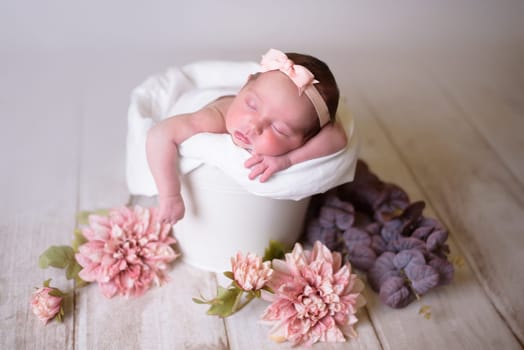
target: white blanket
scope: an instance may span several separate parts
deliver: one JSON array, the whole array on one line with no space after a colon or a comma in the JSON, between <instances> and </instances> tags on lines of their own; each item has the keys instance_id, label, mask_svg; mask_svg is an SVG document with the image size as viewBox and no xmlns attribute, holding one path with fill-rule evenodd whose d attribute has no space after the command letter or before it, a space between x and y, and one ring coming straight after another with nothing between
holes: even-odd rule
<instances>
[{"instance_id":1,"label":"white blanket","mask_svg":"<svg viewBox=\"0 0 524 350\"><path fill-rule=\"evenodd\" d=\"M148 130L159 120L175 115L194 111L221 96L236 94L246 81L249 74L259 71L259 65L251 62L203 61L187 65L180 68L170 68L163 74L151 76L143 83L133 90L128 115L127 153L126 172L127 182L130 193L150 196L158 193L147 163L145 148L145 142ZM348 138L348 144L346 148L334 154L300 163L275 174L265 183L248 179L249 170L242 165L251 156L247 151L235 146L228 134L216 134L204 133L193 136L179 146L180 160L179 169L183 175L202 165L207 164L218 167L247 191L256 195L278 199L287 199L298 200L315 194L324 192L336 186L353 180L357 157L358 145L353 118L341 102L336 116L345 127Z\"/></svg>"}]
</instances>

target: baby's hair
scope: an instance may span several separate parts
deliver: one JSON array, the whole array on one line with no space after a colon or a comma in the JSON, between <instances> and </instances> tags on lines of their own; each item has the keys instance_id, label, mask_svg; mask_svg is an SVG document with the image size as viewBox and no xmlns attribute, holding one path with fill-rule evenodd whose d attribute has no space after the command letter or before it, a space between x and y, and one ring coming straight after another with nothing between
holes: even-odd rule
<instances>
[{"instance_id":1,"label":"baby's hair","mask_svg":"<svg viewBox=\"0 0 524 350\"><path fill-rule=\"evenodd\" d=\"M340 93L334 76L328 66L322 61L312 56L304 54L294 53L286 53L289 59L293 61L295 64L304 66L310 71L319 82L314 85L326 103L330 117L330 122L334 122L338 106Z\"/></svg>"}]
</instances>

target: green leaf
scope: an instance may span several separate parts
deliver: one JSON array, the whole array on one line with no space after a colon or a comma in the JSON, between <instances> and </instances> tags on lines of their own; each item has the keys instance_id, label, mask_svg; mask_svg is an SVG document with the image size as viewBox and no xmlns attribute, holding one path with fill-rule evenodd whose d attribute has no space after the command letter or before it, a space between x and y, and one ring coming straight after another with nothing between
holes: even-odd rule
<instances>
[{"instance_id":1,"label":"green leaf","mask_svg":"<svg viewBox=\"0 0 524 350\"><path fill-rule=\"evenodd\" d=\"M64 322L63 321L63 317L64 319L65 312L63 307L60 307L60 309L58 313L57 314L54 319L60 323Z\"/></svg>"},{"instance_id":2,"label":"green leaf","mask_svg":"<svg viewBox=\"0 0 524 350\"><path fill-rule=\"evenodd\" d=\"M242 295L243 295L243 290L239 289L240 292L238 293L236 297L233 305L231 311L231 313L234 313L240 309L243 305L240 304Z\"/></svg>"},{"instance_id":3,"label":"green leaf","mask_svg":"<svg viewBox=\"0 0 524 350\"><path fill-rule=\"evenodd\" d=\"M68 246L52 246L45 251L39 258L39 266L44 269L50 266L65 269L66 277L69 280L74 279L76 283L76 286L80 288L88 284L88 282L82 280L78 275L82 268L78 263L75 258L75 253L72 247Z\"/></svg>"},{"instance_id":4,"label":"green leaf","mask_svg":"<svg viewBox=\"0 0 524 350\"><path fill-rule=\"evenodd\" d=\"M73 249L69 246L50 246L39 258L39 267L44 269L50 266L60 268L65 268L74 258L74 253Z\"/></svg>"},{"instance_id":5,"label":"green leaf","mask_svg":"<svg viewBox=\"0 0 524 350\"><path fill-rule=\"evenodd\" d=\"M79 277L79 272L83 269L81 265L79 265L75 258L67 268L66 271L66 277L68 280L73 279L75 280L75 285L77 288L81 288L89 284L90 282L85 281Z\"/></svg>"},{"instance_id":6,"label":"green leaf","mask_svg":"<svg viewBox=\"0 0 524 350\"><path fill-rule=\"evenodd\" d=\"M88 225L89 221L89 217L90 215L94 215L107 216L110 210L106 209L96 209L98 210L90 211L80 211L77 215L77 221L78 225Z\"/></svg>"},{"instance_id":7,"label":"green leaf","mask_svg":"<svg viewBox=\"0 0 524 350\"><path fill-rule=\"evenodd\" d=\"M230 279L233 280L234 280L234 276L233 272L229 271L227 271L223 273L224 275L225 276Z\"/></svg>"},{"instance_id":8,"label":"green leaf","mask_svg":"<svg viewBox=\"0 0 524 350\"><path fill-rule=\"evenodd\" d=\"M269 286L265 285L262 289L273 294L274 294L274 292Z\"/></svg>"},{"instance_id":9,"label":"green leaf","mask_svg":"<svg viewBox=\"0 0 524 350\"><path fill-rule=\"evenodd\" d=\"M52 279L48 279L44 281L43 284L44 287L50 287L50 283Z\"/></svg>"},{"instance_id":10,"label":"green leaf","mask_svg":"<svg viewBox=\"0 0 524 350\"><path fill-rule=\"evenodd\" d=\"M76 277L75 275L75 285L77 288L81 288L86 286L87 285L91 283L86 281L85 281L82 279L77 275Z\"/></svg>"},{"instance_id":11,"label":"green leaf","mask_svg":"<svg viewBox=\"0 0 524 350\"><path fill-rule=\"evenodd\" d=\"M226 317L230 315L235 311L234 308L235 304L237 304L240 297L242 291L237 288L226 289L219 286L216 300L220 301L220 303L216 303L211 306L207 312L208 315L215 315L221 317Z\"/></svg>"},{"instance_id":12,"label":"green leaf","mask_svg":"<svg viewBox=\"0 0 524 350\"><path fill-rule=\"evenodd\" d=\"M283 259L285 256L285 254L288 250L283 244L279 242L274 240L270 240L269 245L265 250L264 254L263 261L270 261L274 259Z\"/></svg>"},{"instance_id":13,"label":"green leaf","mask_svg":"<svg viewBox=\"0 0 524 350\"><path fill-rule=\"evenodd\" d=\"M67 267L66 268L66 278L69 280L73 279L77 277L79 272L83 269L82 268L75 259L73 262L69 263Z\"/></svg>"},{"instance_id":14,"label":"green leaf","mask_svg":"<svg viewBox=\"0 0 524 350\"><path fill-rule=\"evenodd\" d=\"M219 303L221 303L221 301L216 298L210 300L206 300L202 295L200 295L200 299L196 298L192 298L193 301L198 304L207 304L211 305Z\"/></svg>"},{"instance_id":15,"label":"green leaf","mask_svg":"<svg viewBox=\"0 0 524 350\"><path fill-rule=\"evenodd\" d=\"M72 243L72 247L74 251L74 252L78 252L79 245L80 246L84 244L88 241L83 235L81 230L79 229L75 229L74 234L74 238Z\"/></svg>"},{"instance_id":16,"label":"green leaf","mask_svg":"<svg viewBox=\"0 0 524 350\"><path fill-rule=\"evenodd\" d=\"M51 296L58 297L62 297L62 298L66 295L58 289L54 289L52 290L47 293Z\"/></svg>"}]
</instances>

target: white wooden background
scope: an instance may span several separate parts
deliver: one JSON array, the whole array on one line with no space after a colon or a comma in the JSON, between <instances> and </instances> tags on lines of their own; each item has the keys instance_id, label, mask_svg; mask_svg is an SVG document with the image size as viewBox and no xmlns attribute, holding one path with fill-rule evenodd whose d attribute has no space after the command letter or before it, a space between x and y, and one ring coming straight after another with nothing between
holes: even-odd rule
<instances>
[{"instance_id":1,"label":"white wooden background","mask_svg":"<svg viewBox=\"0 0 524 350\"><path fill-rule=\"evenodd\" d=\"M54 1L0 6L1 19L0 54L0 231L2 252L0 256L0 349L287 349L290 345L277 345L267 338L267 327L256 323L266 304L260 300L226 321L204 315L205 307L190 302L193 296L213 294L218 276L176 262L170 272L171 282L136 299L104 299L94 285L78 290L56 270L40 270L37 266L38 255L50 245L69 244L78 211L116 206L143 199L130 198L125 185L124 165L127 104L130 90L148 75L173 65L204 58L255 59L269 46L313 53L325 59L335 72L348 103L356 116L362 141L362 156L382 179L396 183L405 188L413 200L426 200L427 214L438 218L450 229L451 257L466 260L451 285L438 288L422 300L431 306L432 318L428 321L418 314L418 303L397 311L382 305L373 291L366 290L368 305L359 315L358 338L342 345L316 345L313 349L520 349L524 341L523 257L524 243L524 30L518 19L524 12L520 2L459 2L428 9L366 6L336 2L324 15L331 27L322 32L309 25L293 30L294 21L277 37L275 27L260 28L249 21L253 11L235 9L238 20L233 22L251 29L234 36L221 26L216 34L231 34L230 39L215 38L211 27L219 22L208 13L207 23L199 22L198 11L184 4L189 18L160 7L145 13L135 6L133 14L120 13L116 4L91 8L86 3L72 13L74 5ZM27 306L31 292L47 278L53 278L53 285L75 292L65 305L68 313L64 323L42 326ZM197 38L192 42L189 35L171 35L172 42L162 40L160 33L169 33L170 14ZM313 2L304 2L309 23L317 16ZM279 23L297 2L285 6L272 23ZM119 23L138 35L123 35ZM55 14L61 7L70 17Z\"/></svg>"}]
</instances>

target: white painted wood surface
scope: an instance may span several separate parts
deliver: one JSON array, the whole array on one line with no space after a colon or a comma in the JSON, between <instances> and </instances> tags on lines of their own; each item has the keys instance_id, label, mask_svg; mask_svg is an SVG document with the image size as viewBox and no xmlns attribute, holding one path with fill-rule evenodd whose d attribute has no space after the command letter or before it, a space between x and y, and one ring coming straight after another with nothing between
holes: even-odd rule
<instances>
[{"instance_id":1,"label":"white painted wood surface","mask_svg":"<svg viewBox=\"0 0 524 350\"><path fill-rule=\"evenodd\" d=\"M524 272L520 267L522 252L524 248L522 221L524 214L524 187L505 162L518 163L523 160L516 155L517 151L506 150L507 157L502 161L490 144L502 144L500 132L493 132L493 139L488 142L489 134L479 132L476 126L486 124L486 116L467 115L435 84L428 84L432 79L416 67L405 70L384 66L379 75L366 74L368 86L360 85L376 119L386 132L394 148L399 151L403 160L414 176L428 201L451 232L452 238L457 240L482 285L506 320L520 339L524 338L522 327L524 319L517 310L524 308L521 288L516 287L515 281L524 281ZM510 128L514 125L507 121L514 116L507 114L508 109L500 109L499 113L493 116L501 126ZM384 80L397 82L394 91L379 88ZM482 94L478 98L499 103L499 97ZM522 134L507 131L506 138L522 139ZM518 89L518 78L514 79Z\"/></svg>"},{"instance_id":2,"label":"white painted wood surface","mask_svg":"<svg viewBox=\"0 0 524 350\"><path fill-rule=\"evenodd\" d=\"M158 52L151 57L135 56L130 52L101 57L88 53L41 52L37 56L26 54L2 56L4 66L0 68L0 158L3 164L0 179L0 232L3 250L0 259L0 349L288 349L288 344L277 345L267 338L267 327L256 323L266 304L260 300L226 321L205 315L205 307L192 303L191 296L212 295L217 283L217 275L175 262L169 274L172 281L140 298L105 300L94 285L78 290L57 270L38 270L38 255L49 246L70 243L77 211L122 205L129 201L124 179L125 121L129 91L147 75L183 61L181 57L171 60ZM331 57L345 93L357 119L362 141L362 156L383 180L395 182L405 188L413 199L424 199L428 205L427 214L441 219L451 231L452 256L466 258L465 266L458 269L453 284L434 290L422 300L431 307L432 317L429 321L418 315L418 303L401 310L394 310L382 305L371 290L367 289L368 305L359 315L359 338L346 344L316 345L312 349L518 349L522 347L524 303L518 298L522 294L523 202L522 159L519 155L524 138L520 128L524 109L522 101L522 64L510 64L506 73L482 73L482 61L474 67L443 64L437 67L422 64L411 56L378 57L372 52L352 56L350 65L332 52ZM58 287L74 291L74 297L67 302L68 315L63 324L52 323L44 328L30 311L27 302L33 289L50 276Z\"/></svg>"}]
</instances>

